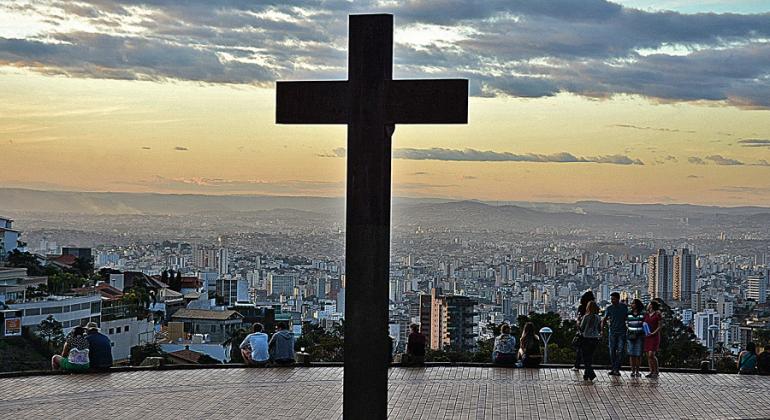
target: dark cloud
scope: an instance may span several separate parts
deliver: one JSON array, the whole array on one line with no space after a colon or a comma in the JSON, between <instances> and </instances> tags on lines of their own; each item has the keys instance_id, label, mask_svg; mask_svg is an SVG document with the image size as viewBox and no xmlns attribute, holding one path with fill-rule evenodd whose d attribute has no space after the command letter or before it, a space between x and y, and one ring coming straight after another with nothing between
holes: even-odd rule
<instances>
[{"instance_id":1,"label":"dark cloud","mask_svg":"<svg viewBox=\"0 0 770 420\"><path fill-rule=\"evenodd\" d=\"M744 147L770 147L770 139L743 139L736 142L739 144Z\"/></svg>"},{"instance_id":2,"label":"dark cloud","mask_svg":"<svg viewBox=\"0 0 770 420\"><path fill-rule=\"evenodd\" d=\"M703 176L693 175L688 175L687 178L690 179L701 179L702 177Z\"/></svg>"},{"instance_id":3,"label":"dark cloud","mask_svg":"<svg viewBox=\"0 0 770 420\"><path fill-rule=\"evenodd\" d=\"M28 4L24 12L39 15L56 27L34 39L0 39L0 64L26 67L42 73L82 77L164 81L173 79L217 83L272 85L275 79L346 78L347 15L375 10L394 13L397 29L406 30L433 25L463 34L458 37L440 37L417 44L410 37L395 46L396 74L400 77L469 77L473 96L512 95L526 97L552 96L561 92L600 98L621 94L635 94L661 101L716 101L747 108L770 108L770 14L684 14L668 11L643 11L600 0L410 0L401 2L322 0L279 1L224 0L213 3L208 0L83 0L76 2L49 0ZM87 32L68 32L67 16L76 16L94 27ZM678 132L673 129L619 124L627 128ZM18 6L3 3L0 8L13 12Z\"/></svg>"},{"instance_id":4,"label":"dark cloud","mask_svg":"<svg viewBox=\"0 0 770 420\"><path fill-rule=\"evenodd\" d=\"M701 165L705 165L706 163L702 158L696 157L692 156L694 157L688 157L688 162L692 164Z\"/></svg>"},{"instance_id":5,"label":"dark cloud","mask_svg":"<svg viewBox=\"0 0 770 420\"><path fill-rule=\"evenodd\" d=\"M186 147L180 146L176 146L174 149L174 150L179 151L187 151L190 150Z\"/></svg>"},{"instance_id":6,"label":"dark cloud","mask_svg":"<svg viewBox=\"0 0 770 420\"><path fill-rule=\"evenodd\" d=\"M481 162L524 162L577 163L599 163L625 165L644 165L643 161L623 155L605 155L593 157L579 157L566 152L551 154L537 154L533 153L521 154L516 154L508 152L482 151L470 149L459 150L455 149L435 148L426 149L400 148L393 151L393 157L397 159L412 160L470 161ZM330 153L316 155L322 157L346 157L346 148L336 148ZM427 174L422 171L413 174Z\"/></svg>"},{"instance_id":7,"label":"dark cloud","mask_svg":"<svg viewBox=\"0 0 770 420\"><path fill-rule=\"evenodd\" d=\"M726 158L720 155L711 155L706 157L704 159L712 162L717 165L734 166L744 165L744 162L734 159L730 158Z\"/></svg>"},{"instance_id":8,"label":"dark cloud","mask_svg":"<svg viewBox=\"0 0 770 420\"><path fill-rule=\"evenodd\" d=\"M474 180L479 178L475 176L466 175L462 177L464 178L462 179L467 180Z\"/></svg>"},{"instance_id":9,"label":"dark cloud","mask_svg":"<svg viewBox=\"0 0 770 420\"><path fill-rule=\"evenodd\" d=\"M686 130L674 129L659 127L644 126L640 126L629 124L615 124L611 126L613 127L626 128L640 130L649 130L666 132L670 132L679 133L679 132L686 133L696 133L692 130Z\"/></svg>"},{"instance_id":10,"label":"dark cloud","mask_svg":"<svg viewBox=\"0 0 770 420\"><path fill-rule=\"evenodd\" d=\"M610 155L594 157L579 157L566 152L551 154L516 154L507 152L482 151L471 149L462 150L439 148L424 149L403 148L394 150L393 157L398 159L415 160L469 161L486 162L541 162L564 163L584 163L588 162L627 165L644 165L640 159L634 159L624 155Z\"/></svg>"},{"instance_id":11,"label":"dark cloud","mask_svg":"<svg viewBox=\"0 0 770 420\"><path fill-rule=\"evenodd\" d=\"M145 150L151 150L151 147L143 146L142 149Z\"/></svg>"}]
</instances>

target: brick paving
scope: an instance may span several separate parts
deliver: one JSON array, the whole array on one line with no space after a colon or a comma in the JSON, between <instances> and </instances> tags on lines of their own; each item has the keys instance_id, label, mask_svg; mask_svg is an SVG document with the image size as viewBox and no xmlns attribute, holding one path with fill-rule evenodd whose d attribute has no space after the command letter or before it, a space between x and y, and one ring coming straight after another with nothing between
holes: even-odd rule
<instances>
[{"instance_id":1,"label":"brick paving","mask_svg":"<svg viewBox=\"0 0 770 420\"><path fill-rule=\"evenodd\" d=\"M630 378L626 371L621 378L608 377L604 371L597 371L599 378L592 384L583 383L579 375L567 369L551 368L535 370L482 367L432 367L428 368L391 368L389 385L389 419L479 419L520 418L524 419L647 418L673 419L770 418L770 377L673 373L663 373L658 380ZM150 419L155 418L174 419L247 418L270 419L332 419L342 417L342 367L315 367L310 368L234 369L207 369L164 371L136 371L101 374L0 378L0 418L7 419Z\"/></svg>"}]
</instances>

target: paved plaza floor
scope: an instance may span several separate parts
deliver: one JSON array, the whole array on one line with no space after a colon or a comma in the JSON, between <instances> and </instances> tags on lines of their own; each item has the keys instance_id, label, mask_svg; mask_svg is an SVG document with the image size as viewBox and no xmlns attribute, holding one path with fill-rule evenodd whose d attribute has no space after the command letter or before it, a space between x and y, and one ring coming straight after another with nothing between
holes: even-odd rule
<instances>
[{"instance_id":1,"label":"paved plaza floor","mask_svg":"<svg viewBox=\"0 0 770 420\"><path fill-rule=\"evenodd\" d=\"M599 378L592 384L584 383L577 373L561 368L527 369L512 369L485 367L430 367L426 368L391 368L389 385L389 418L398 419L556 419L659 418L664 419L770 418L770 377L673 373L664 373L656 380L630 378L627 371L619 378L607 376L605 371L597 371ZM309 368L235 369L212 369L116 372L108 374L64 375L0 378L0 419L89 419L93 418L170 419L224 418L229 419L334 419L342 417L342 367L313 367Z\"/></svg>"}]
</instances>

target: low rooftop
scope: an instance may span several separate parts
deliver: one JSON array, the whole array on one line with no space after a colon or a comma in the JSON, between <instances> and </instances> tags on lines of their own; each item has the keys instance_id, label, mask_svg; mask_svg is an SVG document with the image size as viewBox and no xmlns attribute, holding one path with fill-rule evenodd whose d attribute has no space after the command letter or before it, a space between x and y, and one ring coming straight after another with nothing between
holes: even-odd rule
<instances>
[{"instance_id":1,"label":"low rooftop","mask_svg":"<svg viewBox=\"0 0 770 420\"><path fill-rule=\"evenodd\" d=\"M629 378L626 371L621 378L610 377L602 370L594 383L584 383L578 374L562 368L514 369L487 367L444 366L420 368L390 368L388 418L407 419L462 418L467 419L505 418L566 419L602 418L652 418L669 419L766 418L770 413L770 377L662 372L657 380ZM61 418L181 418L296 418L323 419L340 418L342 409L342 367L329 367L252 369L237 367L224 369L167 370L154 371L138 370L100 374L34 376L0 378L0 412L6 418L20 419Z\"/></svg>"}]
</instances>

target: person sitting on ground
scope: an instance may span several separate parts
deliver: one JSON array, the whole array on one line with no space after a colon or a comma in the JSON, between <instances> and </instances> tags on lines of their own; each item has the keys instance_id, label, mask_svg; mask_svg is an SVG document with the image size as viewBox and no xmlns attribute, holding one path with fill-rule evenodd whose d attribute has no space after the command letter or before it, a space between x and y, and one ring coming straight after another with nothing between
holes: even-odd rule
<instances>
[{"instance_id":1,"label":"person sitting on ground","mask_svg":"<svg viewBox=\"0 0 770 420\"><path fill-rule=\"evenodd\" d=\"M266 366L269 360L268 341L268 336L263 332L264 326L260 323L254 323L252 327L252 333L246 336L240 346L242 357L247 366L253 366L262 367Z\"/></svg>"},{"instance_id":2,"label":"person sitting on ground","mask_svg":"<svg viewBox=\"0 0 770 420\"><path fill-rule=\"evenodd\" d=\"M110 369L113 363L112 350L112 345L109 339L106 335L100 333L98 326L95 322L89 322L85 328L87 332L87 338L89 345L90 369L93 371L105 371Z\"/></svg>"},{"instance_id":3,"label":"person sitting on ground","mask_svg":"<svg viewBox=\"0 0 770 420\"><path fill-rule=\"evenodd\" d=\"M277 325L277 331L271 338L268 345L272 362L278 365L291 365L295 363L294 355L295 339L292 332L288 330L288 325L284 322L279 322Z\"/></svg>"},{"instance_id":4,"label":"person sitting on ground","mask_svg":"<svg viewBox=\"0 0 770 420\"><path fill-rule=\"evenodd\" d=\"M89 343L85 335L85 328L78 326L71 331L66 338L61 355L54 355L51 361L53 370L60 370L70 372L83 372L89 370Z\"/></svg>"},{"instance_id":5,"label":"person sitting on ground","mask_svg":"<svg viewBox=\"0 0 770 420\"><path fill-rule=\"evenodd\" d=\"M770 375L770 346L766 345L761 353L757 357L757 367L759 375Z\"/></svg>"},{"instance_id":6,"label":"person sitting on ground","mask_svg":"<svg viewBox=\"0 0 770 420\"><path fill-rule=\"evenodd\" d=\"M757 374L757 361L756 346L754 342L749 342L746 347L746 349L739 354L738 359L738 364L739 374Z\"/></svg>"},{"instance_id":7,"label":"person sitting on ground","mask_svg":"<svg viewBox=\"0 0 770 420\"><path fill-rule=\"evenodd\" d=\"M517 353L516 348L516 339L511 333L511 327L507 324L503 324L501 327L501 334L495 338L493 352L493 363L501 365L514 365L516 362Z\"/></svg>"},{"instance_id":8,"label":"person sitting on ground","mask_svg":"<svg viewBox=\"0 0 770 420\"><path fill-rule=\"evenodd\" d=\"M424 363L426 340L426 336L419 331L419 325L415 323L410 325L411 332L408 338L406 349L406 354L403 355L402 362L404 364L416 364L420 365Z\"/></svg>"},{"instance_id":9,"label":"person sitting on ground","mask_svg":"<svg viewBox=\"0 0 770 420\"><path fill-rule=\"evenodd\" d=\"M541 361L540 345L539 340L535 332L534 324L531 322L527 322L524 327L522 335L520 340L519 359L520 366L534 368L539 366Z\"/></svg>"}]
</instances>

